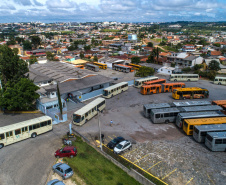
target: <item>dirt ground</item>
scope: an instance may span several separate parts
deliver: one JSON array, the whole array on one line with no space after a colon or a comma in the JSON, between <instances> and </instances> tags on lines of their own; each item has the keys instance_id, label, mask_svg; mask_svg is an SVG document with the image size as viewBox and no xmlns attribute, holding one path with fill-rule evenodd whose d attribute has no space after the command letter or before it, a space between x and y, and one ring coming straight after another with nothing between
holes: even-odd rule
<instances>
[{"instance_id":1,"label":"dirt ground","mask_svg":"<svg viewBox=\"0 0 226 185\"><path fill-rule=\"evenodd\" d=\"M172 123L168 124L154 124L148 119L143 116L143 105L150 103L167 103L179 101L172 99L172 93L166 93L150 95L145 96L140 94L138 89L133 87L129 87L129 90L110 99L106 99L106 108L100 116L101 130L105 135L105 143L106 143L116 136L121 136L132 141L133 145L133 150L127 154L123 154L126 158L137 164L145 170L146 170L170 184L176 185L183 184L214 184L223 185L226 181L226 156L224 152L211 152L203 145L195 142L192 138L187 136ZM213 100L226 99L226 87L212 84L210 81L200 80L197 82L186 82L187 87L201 87L206 88L210 91L210 96L207 100L211 101ZM99 135L98 118L96 116L81 127L73 126L73 127L92 141L94 137ZM161 75L160 78L168 78L168 76ZM123 77L124 73L123 72L121 81L128 78ZM111 119L114 123L111 128L110 124ZM91 100L84 103L86 104L93 100Z\"/></svg>"}]
</instances>

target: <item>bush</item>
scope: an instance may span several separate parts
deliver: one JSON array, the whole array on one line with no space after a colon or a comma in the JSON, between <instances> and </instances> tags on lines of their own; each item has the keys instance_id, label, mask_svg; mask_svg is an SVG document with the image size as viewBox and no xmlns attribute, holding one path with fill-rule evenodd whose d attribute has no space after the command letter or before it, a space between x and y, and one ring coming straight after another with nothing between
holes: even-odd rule
<instances>
[{"instance_id":1,"label":"bush","mask_svg":"<svg viewBox=\"0 0 226 185\"><path fill-rule=\"evenodd\" d=\"M194 66L194 70L198 70L202 68L203 68L203 64L197 64Z\"/></svg>"},{"instance_id":2,"label":"bush","mask_svg":"<svg viewBox=\"0 0 226 185\"><path fill-rule=\"evenodd\" d=\"M171 67L175 67L177 65L175 63L171 63Z\"/></svg>"},{"instance_id":3,"label":"bush","mask_svg":"<svg viewBox=\"0 0 226 185\"><path fill-rule=\"evenodd\" d=\"M216 75L216 71L212 70L207 73L207 77L211 80L214 80Z\"/></svg>"},{"instance_id":4,"label":"bush","mask_svg":"<svg viewBox=\"0 0 226 185\"><path fill-rule=\"evenodd\" d=\"M191 68L189 67L185 67L187 68L183 68L182 71L187 73L188 72L192 71L191 70Z\"/></svg>"}]
</instances>

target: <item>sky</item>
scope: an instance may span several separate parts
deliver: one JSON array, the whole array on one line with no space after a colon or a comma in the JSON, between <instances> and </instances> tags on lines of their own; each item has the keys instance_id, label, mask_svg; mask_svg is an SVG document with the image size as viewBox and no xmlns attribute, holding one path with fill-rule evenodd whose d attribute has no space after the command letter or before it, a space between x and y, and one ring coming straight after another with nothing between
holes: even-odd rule
<instances>
[{"instance_id":1,"label":"sky","mask_svg":"<svg viewBox=\"0 0 226 185\"><path fill-rule=\"evenodd\" d=\"M38 21L47 23L56 22L90 22L107 21L130 22L165 22L188 21L226 21L226 0L0 0L0 23L13 22L25 22Z\"/></svg>"}]
</instances>

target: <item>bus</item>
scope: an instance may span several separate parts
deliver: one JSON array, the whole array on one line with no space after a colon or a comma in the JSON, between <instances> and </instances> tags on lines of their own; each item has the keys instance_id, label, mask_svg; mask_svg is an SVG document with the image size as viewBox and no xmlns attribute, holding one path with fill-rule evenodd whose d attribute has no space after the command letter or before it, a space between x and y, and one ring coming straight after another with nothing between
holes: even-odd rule
<instances>
[{"instance_id":1,"label":"bus","mask_svg":"<svg viewBox=\"0 0 226 185\"><path fill-rule=\"evenodd\" d=\"M107 67L107 64L105 64L97 62L93 62L94 65L99 66L100 69L105 69L106 71Z\"/></svg>"},{"instance_id":2,"label":"bus","mask_svg":"<svg viewBox=\"0 0 226 185\"><path fill-rule=\"evenodd\" d=\"M159 78L157 77L153 77L155 76L151 77L136 79L134 82L134 87L139 88L144 84L142 83L149 81L156 80Z\"/></svg>"},{"instance_id":3,"label":"bus","mask_svg":"<svg viewBox=\"0 0 226 185\"><path fill-rule=\"evenodd\" d=\"M213 106L214 105L218 105L222 107L224 109L222 111L225 115L226 113L226 100L214 100L216 101L212 101Z\"/></svg>"},{"instance_id":4,"label":"bus","mask_svg":"<svg viewBox=\"0 0 226 185\"><path fill-rule=\"evenodd\" d=\"M98 111L102 111L106 106L106 102L104 98L98 98L94 100L80 109L73 113L73 123L76 125L81 126L96 115L98 114Z\"/></svg>"},{"instance_id":5,"label":"bus","mask_svg":"<svg viewBox=\"0 0 226 185\"><path fill-rule=\"evenodd\" d=\"M194 127L193 138L198 142L203 143L205 142L205 138L207 134L207 133L212 132L226 132L226 124L219 124L215 125L204 125L196 126Z\"/></svg>"},{"instance_id":6,"label":"bus","mask_svg":"<svg viewBox=\"0 0 226 185\"><path fill-rule=\"evenodd\" d=\"M209 132L211 133L207 133L207 135L205 139L205 145L212 151L226 151L226 132Z\"/></svg>"},{"instance_id":7,"label":"bus","mask_svg":"<svg viewBox=\"0 0 226 185\"><path fill-rule=\"evenodd\" d=\"M183 123L185 119L203 118L218 117L223 117L223 113L222 113L219 111L206 111L202 112L182 112L177 115L176 122L176 126L180 128L184 127L183 126Z\"/></svg>"},{"instance_id":8,"label":"bus","mask_svg":"<svg viewBox=\"0 0 226 185\"><path fill-rule=\"evenodd\" d=\"M211 105L211 102L209 101L205 101L201 100L203 101L195 101L181 102L175 102L171 103L174 105L172 106L179 107L194 106L200 106Z\"/></svg>"},{"instance_id":9,"label":"bus","mask_svg":"<svg viewBox=\"0 0 226 185\"><path fill-rule=\"evenodd\" d=\"M99 67L95 65L88 63L86 65L86 69L87 69L97 72L99 71Z\"/></svg>"},{"instance_id":10,"label":"bus","mask_svg":"<svg viewBox=\"0 0 226 185\"><path fill-rule=\"evenodd\" d=\"M110 98L118 94L123 92L124 91L128 90L128 82L122 82L117 84L116 84L112 86L108 87L103 90L103 97L106 98Z\"/></svg>"},{"instance_id":11,"label":"bus","mask_svg":"<svg viewBox=\"0 0 226 185\"><path fill-rule=\"evenodd\" d=\"M81 68L79 69L84 69L84 65L74 65L74 67Z\"/></svg>"},{"instance_id":12,"label":"bus","mask_svg":"<svg viewBox=\"0 0 226 185\"><path fill-rule=\"evenodd\" d=\"M197 87L190 87L188 88L184 88L174 89L172 95L173 98L176 99L197 99L208 98L209 96L209 91L206 89L201 88Z\"/></svg>"},{"instance_id":13,"label":"bus","mask_svg":"<svg viewBox=\"0 0 226 185\"><path fill-rule=\"evenodd\" d=\"M43 116L25 121L19 122L14 124L10 124L8 123L0 126L0 149L6 146L17 142L31 137L31 138L35 138L36 136L52 130L52 118L48 116Z\"/></svg>"},{"instance_id":14,"label":"bus","mask_svg":"<svg viewBox=\"0 0 226 185\"><path fill-rule=\"evenodd\" d=\"M150 117L153 123L164 123L175 122L177 115L180 111L180 110L174 107L170 107L172 108L155 109L152 109L151 111L151 115Z\"/></svg>"},{"instance_id":15,"label":"bus","mask_svg":"<svg viewBox=\"0 0 226 185\"><path fill-rule=\"evenodd\" d=\"M222 124L226 123L226 117L216 117L214 118L206 118L190 119L185 119L184 122L183 127L183 131L188 135L193 135L193 132L194 126L199 125L203 125L218 124Z\"/></svg>"},{"instance_id":16,"label":"bus","mask_svg":"<svg viewBox=\"0 0 226 185\"><path fill-rule=\"evenodd\" d=\"M149 118L150 116L151 110L154 109L169 108L171 107L171 105L167 103L159 103L157 104L147 104L143 105L143 113L145 117Z\"/></svg>"},{"instance_id":17,"label":"bus","mask_svg":"<svg viewBox=\"0 0 226 185\"><path fill-rule=\"evenodd\" d=\"M178 109L182 112L196 112L211 111L222 111L222 107L221 107L217 105L208 105L204 106L196 106L182 107L178 107Z\"/></svg>"},{"instance_id":18,"label":"bus","mask_svg":"<svg viewBox=\"0 0 226 185\"><path fill-rule=\"evenodd\" d=\"M158 79L156 80L155 80L144 82L144 85L148 85L159 84L164 83L167 81L164 79Z\"/></svg>"},{"instance_id":19,"label":"bus","mask_svg":"<svg viewBox=\"0 0 226 185\"><path fill-rule=\"evenodd\" d=\"M183 83L179 83L177 84L171 83L175 85L170 85L170 83L158 84L157 85L154 81L158 81L159 80L154 80L153 79L154 84L150 85L144 85L142 86L140 91L142 95L152 94L166 92L171 92L172 90L185 87L185 84ZM150 82L148 82L143 83L146 84Z\"/></svg>"},{"instance_id":20,"label":"bus","mask_svg":"<svg viewBox=\"0 0 226 185\"><path fill-rule=\"evenodd\" d=\"M215 77L214 82L214 84L222 85L226 85L226 77Z\"/></svg>"},{"instance_id":21,"label":"bus","mask_svg":"<svg viewBox=\"0 0 226 185\"><path fill-rule=\"evenodd\" d=\"M162 86L162 92L171 92L175 89L181 88L185 88L186 87L185 83L180 82L176 82L174 83L163 83Z\"/></svg>"},{"instance_id":22,"label":"bus","mask_svg":"<svg viewBox=\"0 0 226 185\"><path fill-rule=\"evenodd\" d=\"M125 65L132 66L134 70L139 70L140 67L143 67L141 65L130 63L128 63Z\"/></svg>"},{"instance_id":23,"label":"bus","mask_svg":"<svg viewBox=\"0 0 226 185\"><path fill-rule=\"evenodd\" d=\"M198 81L199 79L199 75L197 74L172 74L171 73L170 78L169 80L172 81L176 81L174 82L179 81L189 81L187 82L192 81Z\"/></svg>"},{"instance_id":24,"label":"bus","mask_svg":"<svg viewBox=\"0 0 226 185\"><path fill-rule=\"evenodd\" d=\"M113 70L115 70L121 72L127 73L132 72L134 72L134 70L132 66L125 65L121 64L114 64L113 66Z\"/></svg>"}]
</instances>

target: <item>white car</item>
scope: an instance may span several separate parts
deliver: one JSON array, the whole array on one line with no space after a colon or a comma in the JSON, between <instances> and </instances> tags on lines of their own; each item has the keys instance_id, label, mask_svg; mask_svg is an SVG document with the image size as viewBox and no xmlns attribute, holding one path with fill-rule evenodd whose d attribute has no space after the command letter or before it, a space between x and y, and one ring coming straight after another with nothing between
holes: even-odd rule
<instances>
[{"instance_id":1,"label":"white car","mask_svg":"<svg viewBox=\"0 0 226 185\"><path fill-rule=\"evenodd\" d=\"M132 147L132 145L130 141L126 140L125 140L121 142L114 147L114 153L116 154L120 154L125 151L125 150L133 148Z\"/></svg>"}]
</instances>

